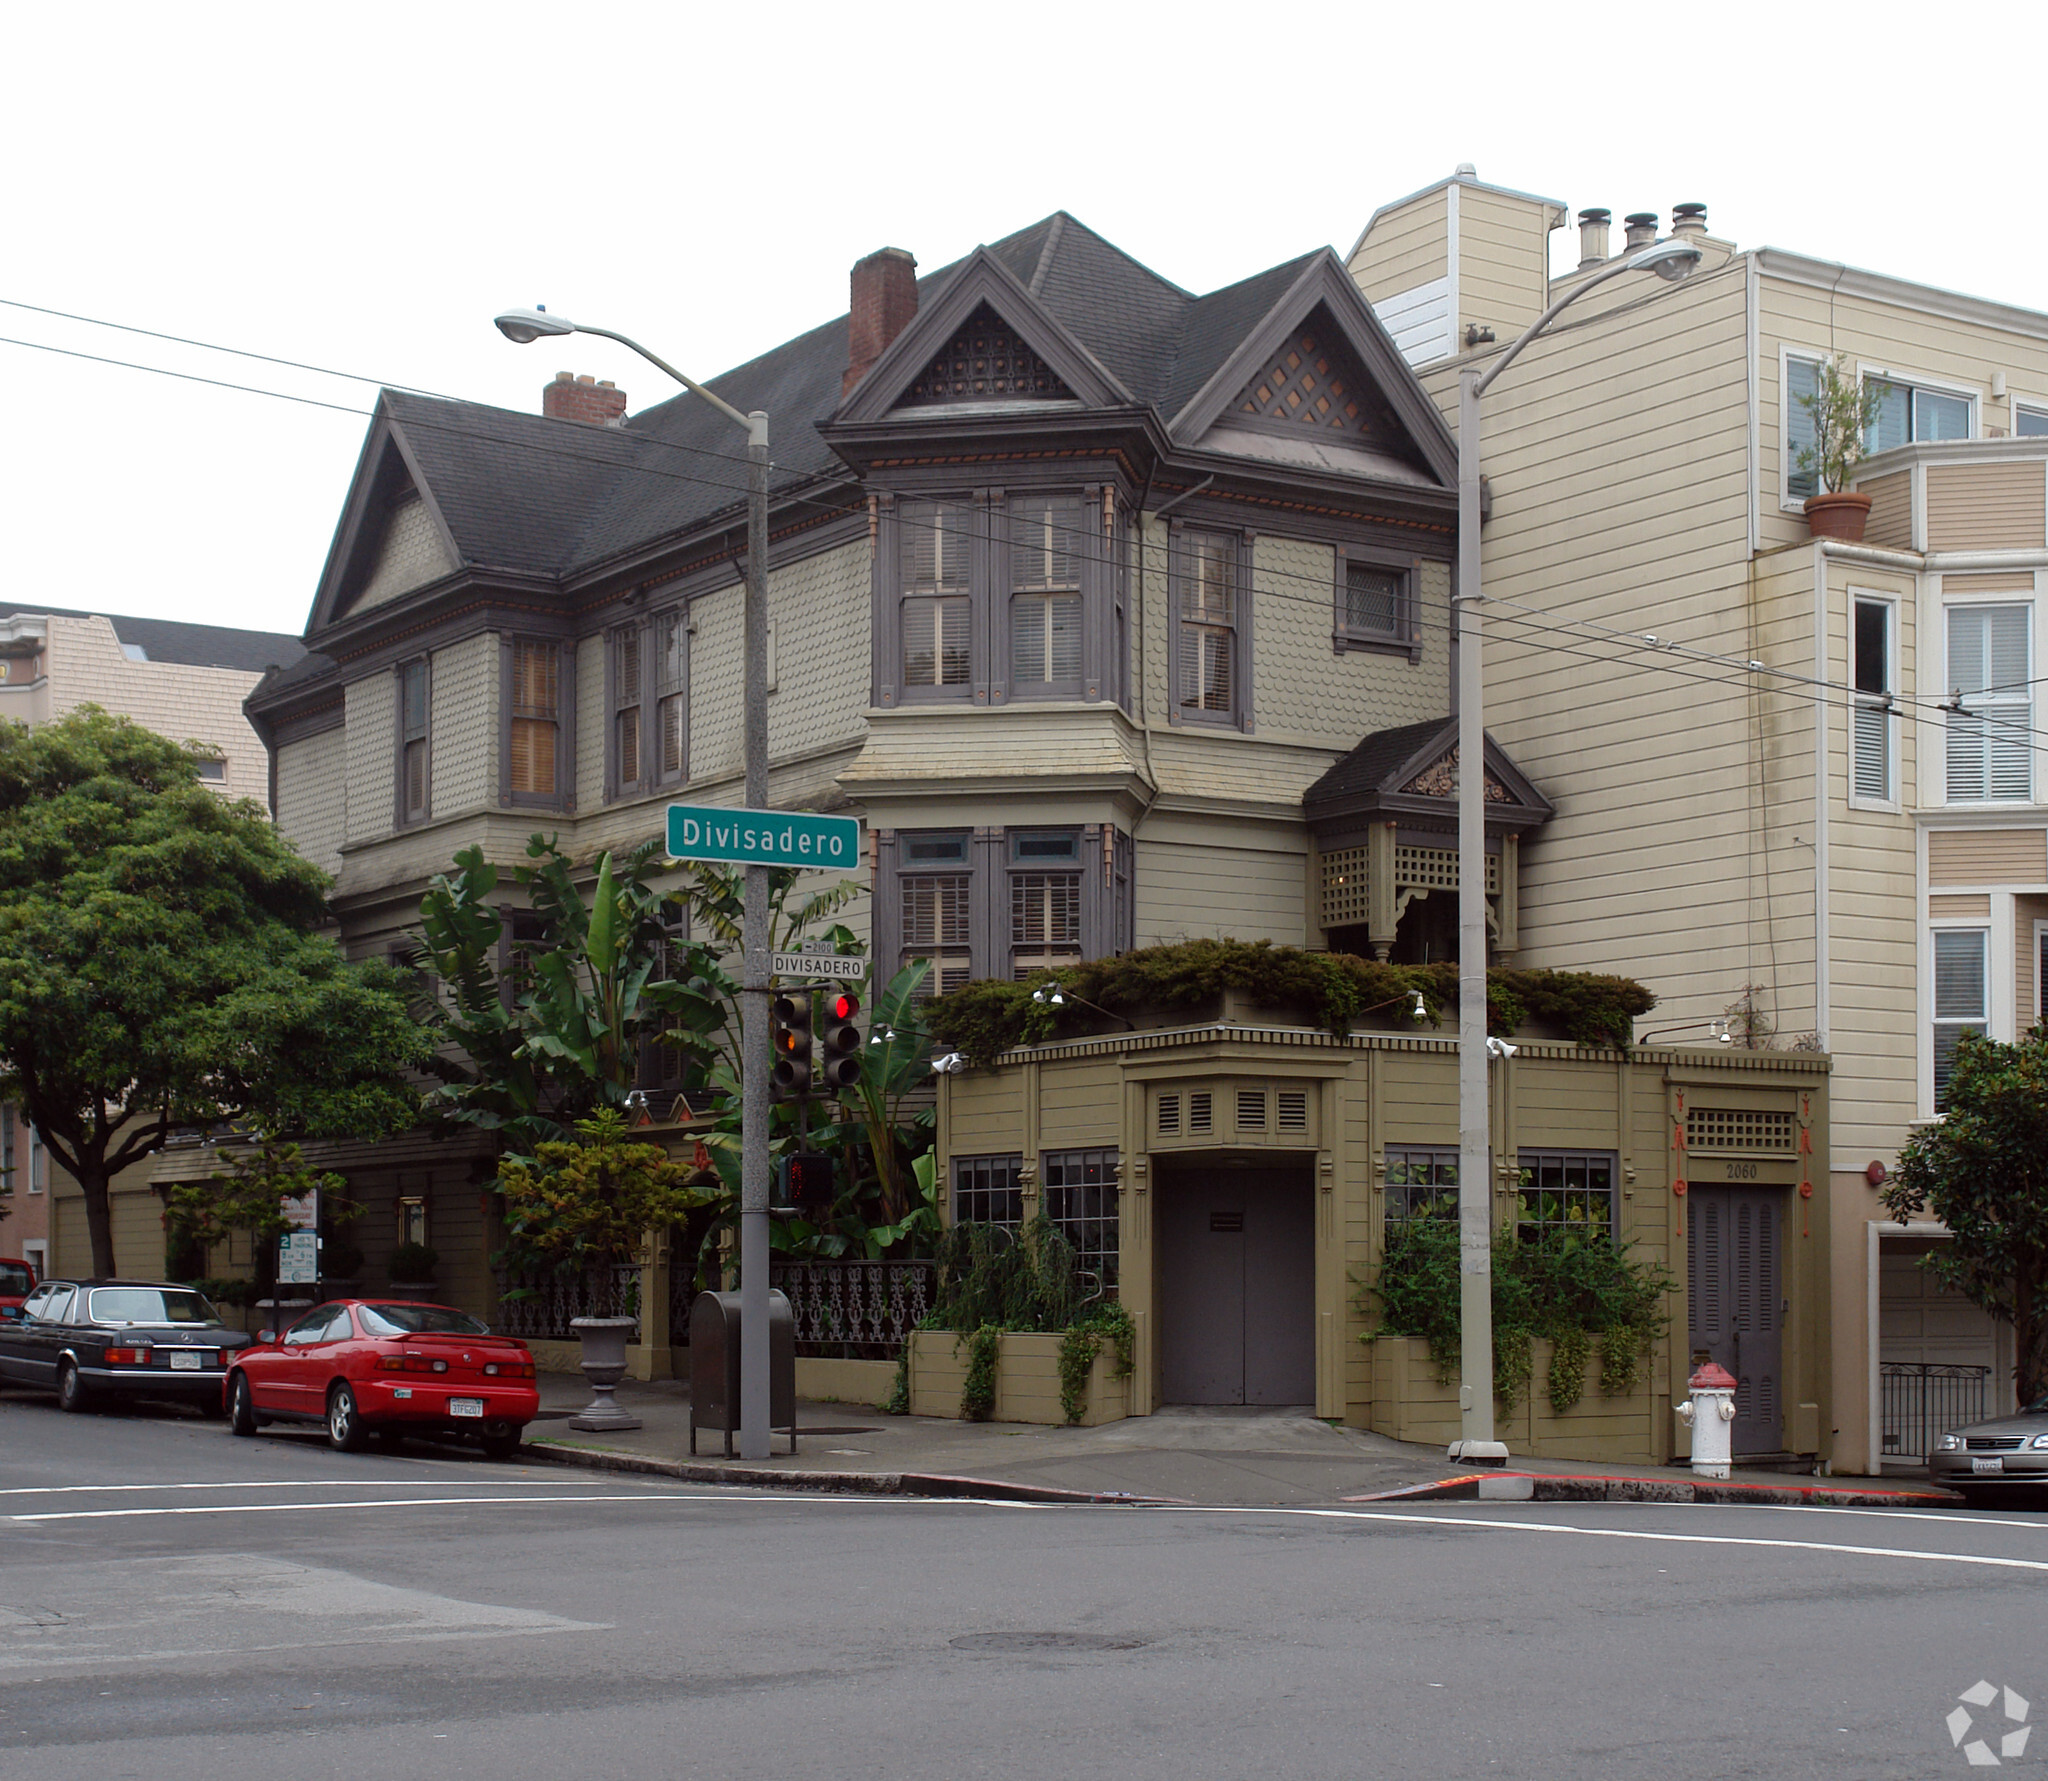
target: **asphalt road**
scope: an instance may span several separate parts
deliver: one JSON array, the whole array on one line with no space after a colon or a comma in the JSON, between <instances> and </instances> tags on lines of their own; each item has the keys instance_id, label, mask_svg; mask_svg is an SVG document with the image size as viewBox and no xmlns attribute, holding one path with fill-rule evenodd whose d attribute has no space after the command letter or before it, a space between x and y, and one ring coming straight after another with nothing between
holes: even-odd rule
<instances>
[{"instance_id":1,"label":"asphalt road","mask_svg":"<svg viewBox=\"0 0 2048 1781\"><path fill-rule=\"evenodd\" d=\"M45 1399L0 1394L0 1776L185 1781L437 1777L1115 1777L1120 1781L1406 1776L1915 1777L1970 1771L1944 1720L1980 1679L2016 1693L1961 1709L1989 1743L2048 1714L2048 1515L1626 1505L1135 1509L778 1496L491 1463L455 1448L343 1457L298 1432L244 1440L185 1415L63 1417Z\"/></svg>"}]
</instances>

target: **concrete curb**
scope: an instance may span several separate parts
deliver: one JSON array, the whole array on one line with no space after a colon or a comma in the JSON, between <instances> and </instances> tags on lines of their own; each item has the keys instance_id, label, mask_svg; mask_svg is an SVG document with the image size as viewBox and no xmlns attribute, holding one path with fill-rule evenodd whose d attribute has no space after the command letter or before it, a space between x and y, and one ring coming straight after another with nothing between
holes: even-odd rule
<instances>
[{"instance_id":1,"label":"concrete curb","mask_svg":"<svg viewBox=\"0 0 2048 1781\"><path fill-rule=\"evenodd\" d=\"M1388 1491L1342 1498L1354 1503L1459 1500L1559 1502L1611 1501L1692 1504L1898 1508L1960 1506L1962 1499L1948 1492L1850 1489L1826 1485L1792 1486L1599 1475L1559 1475L1489 1471Z\"/></svg>"},{"instance_id":2,"label":"concrete curb","mask_svg":"<svg viewBox=\"0 0 2048 1781\"><path fill-rule=\"evenodd\" d=\"M789 1471L768 1467L666 1460L605 1450L573 1448L546 1442L529 1442L520 1449L521 1457L605 1472L660 1476L684 1482L817 1493L1011 1501L1033 1503L1126 1506L1177 1500L1141 1497L1121 1492L1093 1493L944 1474Z\"/></svg>"}]
</instances>

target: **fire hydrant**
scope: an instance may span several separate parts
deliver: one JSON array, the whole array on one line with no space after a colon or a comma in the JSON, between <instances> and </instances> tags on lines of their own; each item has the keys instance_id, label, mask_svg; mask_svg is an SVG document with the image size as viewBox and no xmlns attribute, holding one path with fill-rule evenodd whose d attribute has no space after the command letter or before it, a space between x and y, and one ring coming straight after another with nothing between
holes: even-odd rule
<instances>
[{"instance_id":1,"label":"fire hydrant","mask_svg":"<svg viewBox=\"0 0 2048 1781\"><path fill-rule=\"evenodd\" d=\"M1688 1380L1690 1401L1674 1407L1676 1415L1692 1429L1692 1469L1700 1476L1716 1479L1728 1479L1732 1452L1732 1423L1736 1414L1734 1396L1739 1382L1718 1364L1708 1360Z\"/></svg>"}]
</instances>

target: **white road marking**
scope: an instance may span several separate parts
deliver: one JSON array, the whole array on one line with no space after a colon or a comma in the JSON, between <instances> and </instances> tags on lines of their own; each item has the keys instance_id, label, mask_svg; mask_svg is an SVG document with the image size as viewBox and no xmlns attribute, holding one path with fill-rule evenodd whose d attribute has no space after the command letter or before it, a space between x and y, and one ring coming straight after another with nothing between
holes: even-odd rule
<instances>
[{"instance_id":1,"label":"white road marking","mask_svg":"<svg viewBox=\"0 0 2048 1781\"><path fill-rule=\"evenodd\" d=\"M0 1487L0 1496L200 1490L361 1488L365 1489L446 1488L445 1481L397 1480L233 1480L208 1483L144 1483ZM555 1487L580 1481L551 1477L533 1480L533 1487ZM506 1488L522 1481L493 1479L493 1484ZM593 1479L588 1481L591 1487L610 1481Z\"/></svg>"},{"instance_id":2,"label":"white road marking","mask_svg":"<svg viewBox=\"0 0 2048 1781\"><path fill-rule=\"evenodd\" d=\"M2048 1520L2033 1521L1966 1515L1952 1511L1932 1510L1895 1510L1826 1505L1755 1505L1761 1508L1791 1513L1859 1516L1877 1518L1925 1520L1954 1525L1992 1526L2048 1533Z\"/></svg>"},{"instance_id":3,"label":"white road marking","mask_svg":"<svg viewBox=\"0 0 2048 1781\"><path fill-rule=\"evenodd\" d=\"M752 1493L737 1489L725 1492L578 1493L558 1496L462 1496L284 1503L153 1506L105 1510L62 1510L13 1514L0 1519L17 1524L201 1515L234 1515L363 1509L611 1503L708 1503L933 1509L971 1507L1038 1511L1097 1507L1093 1505L1021 1503L1008 1500ZM1145 1511L1159 1515L1270 1516L1526 1534L1533 1533L1678 1544L1811 1552L1934 1563L1964 1564L2048 1573L2048 1561L1996 1555L1746 1536L1596 1527L1540 1520L1515 1521L1441 1514L1298 1507L1151 1505Z\"/></svg>"}]
</instances>

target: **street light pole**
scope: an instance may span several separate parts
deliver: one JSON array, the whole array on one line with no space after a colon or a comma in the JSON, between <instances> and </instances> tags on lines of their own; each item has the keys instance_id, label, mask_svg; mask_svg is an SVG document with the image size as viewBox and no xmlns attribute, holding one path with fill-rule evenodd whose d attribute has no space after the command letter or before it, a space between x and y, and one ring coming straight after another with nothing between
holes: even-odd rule
<instances>
[{"instance_id":1,"label":"street light pole","mask_svg":"<svg viewBox=\"0 0 2048 1781\"><path fill-rule=\"evenodd\" d=\"M770 1247L769 946L769 886L767 866L743 866L741 1039L742 1043L740 1456L749 1460L769 1458L771 1406L768 1327ZM765 809L768 795L767 684L768 414L758 410L745 414L626 335L537 310L508 312L496 318L497 328L516 344L577 332L604 337L625 345L748 432L747 550L743 613L743 731L744 799L749 808Z\"/></svg>"},{"instance_id":2,"label":"street light pole","mask_svg":"<svg viewBox=\"0 0 2048 1781\"><path fill-rule=\"evenodd\" d=\"M1605 268L1560 297L1483 372L1474 366L1460 372L1458 443L1459 539L1456 608L1458 734L1459 974L1458 1068L1461 1438L1450 1446L1449 1457L1470 1463L1503 1464L1509 1453L1495 1433L1491 1301L1493 1198L1487 1034L1482 570L1481 547L1481 398L1497 376L1571 303L1623 271L1650 270L1671 283L1686 277L1700 263L1700 248L1689 243L1665 242Z\"/></svg>"}]
</instances>

